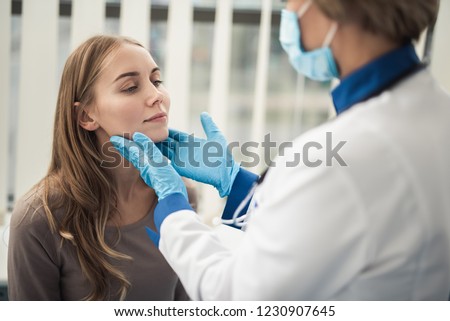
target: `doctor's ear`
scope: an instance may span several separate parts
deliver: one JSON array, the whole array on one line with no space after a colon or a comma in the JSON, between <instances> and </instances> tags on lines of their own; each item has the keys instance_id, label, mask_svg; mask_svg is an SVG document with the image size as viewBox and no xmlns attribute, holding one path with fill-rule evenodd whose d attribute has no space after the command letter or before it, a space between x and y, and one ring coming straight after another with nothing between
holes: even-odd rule
<instances>
[{"instance_id":1,"label":"doctor's ear","mask_svg":"<svg viewBox=\"0 0 450 321\"><path fill-rule=\"evenodd\" d=\"M100 127L98 123L92 118L91 117L88 111L85 107L81 107L81 105L78 101L74 103L74 108L79 109L77 108L82 108L82 110L77 112L79 125L86 130L90 131L94 131Z\"/></svg>"}]
</instances>

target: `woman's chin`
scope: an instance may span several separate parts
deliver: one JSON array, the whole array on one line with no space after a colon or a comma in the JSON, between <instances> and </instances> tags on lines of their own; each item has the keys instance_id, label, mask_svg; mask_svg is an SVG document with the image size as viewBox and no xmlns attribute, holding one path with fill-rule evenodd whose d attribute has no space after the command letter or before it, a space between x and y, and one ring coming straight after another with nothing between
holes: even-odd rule
<instances>
[{"instance_id":1,"label":"woman's chin","mask_svg":"<svg viewBox=\"0 0 450 321\"><path fill-rule=\"evenodd\" d=\"M166 140L168 137L168 129L166 128L167 129L163 129L156 131L154 130L150 132L143 132L143 134L149 137L152 141L156 143Z\"/></svg>"}]
</instances>

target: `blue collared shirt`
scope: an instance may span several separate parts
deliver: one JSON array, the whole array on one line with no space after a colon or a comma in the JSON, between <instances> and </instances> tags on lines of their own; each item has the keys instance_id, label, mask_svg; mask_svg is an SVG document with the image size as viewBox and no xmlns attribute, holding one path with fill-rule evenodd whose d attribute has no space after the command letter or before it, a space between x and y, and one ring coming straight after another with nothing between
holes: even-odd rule
<instances>
[{"instance_id":1,"label":"blue collared shirt","mask_svg":"<svg viewBox=\"0 0 450 321\"><path fill-rule=\"evenodd\" d=\"M331 92L336 111L338 115L347 110L356 104L365 101L374 96L375 96L391 86L404 77L421 66L421 63L412 44L409 44L385 54L342 79L340 84Z\"/></svg>"}]
</instances>

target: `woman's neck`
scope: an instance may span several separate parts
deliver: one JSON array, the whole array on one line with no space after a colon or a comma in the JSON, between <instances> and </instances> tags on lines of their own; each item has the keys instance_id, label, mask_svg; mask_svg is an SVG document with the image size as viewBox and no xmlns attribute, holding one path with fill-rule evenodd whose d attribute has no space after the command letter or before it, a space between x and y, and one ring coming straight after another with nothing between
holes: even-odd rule
<instances>
[{"instance_id":1,"label":"woman's neck","mask_svg":"<svg viewBox=\"0 0 450 321\"><path fill-rule=\"evenodd\" d=\"M126 161L117 168L111 170L117 193L117 207L119 214L115 221L118 225L126 225L131 224L140 220L153 210L157 202L157 197L153 189L146 185L139 175L138 170L134 168L131 164Z\"/></svg>"},{"instance_id":2,"label":"woman's neck","mask_svg":"<svg viewBox=\"0 0 450 321\"><path fill-rule=\"evenodd\" d=\"M114 184L117 195L117 208L120 214L113 218L115 224L122 225L128 225L140 220L148 214L155 206L157 202L157 197L153 189L148 186L141 178L138 170L129 162L120 155L109 142L103 144L101 151L103 159L102 165L108 170L112 178L111 184Z\"/></svg>"}]
</instances>

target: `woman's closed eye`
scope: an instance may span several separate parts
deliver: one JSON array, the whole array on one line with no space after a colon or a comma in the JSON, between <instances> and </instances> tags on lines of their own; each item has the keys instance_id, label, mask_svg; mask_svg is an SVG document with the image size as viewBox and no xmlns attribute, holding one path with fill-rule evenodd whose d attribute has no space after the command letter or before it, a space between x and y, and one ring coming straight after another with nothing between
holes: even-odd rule
<instances>
[{"instance_id":1,"label":"woman's closed eye","mask_svg":"<svg viewBox=\"0 0 450 321\"><path fill-rule=\"evenodd\" d=\"M154 80L152 81L153 85L157 88L164 83L162 82L164 81L157 79L159 80Z\"/></svg>"},{"instance_id":2,"label":"woman's closed eye","mask_svg":"<svg viewBox=\"0 0 450 321\"><path fill-rule=\"evenodd\" d=\"M138 87L139 86L133 85L132 86L128 86L123 89L122 92L127 93L133 93L137 91Z\"/></svg>"},{"instance_id":3,"label":"woman's closed eye","mask_svg":"<svg viewBox=\"0 0 450 321\"><path fill-rule=\"evenodd\" d=\"M139 89L138 84L130 84L125 86L121 89L121 93L122 92L129 94L136 92ZM163 81L159 79L155 79L157 80L150 80L154 87L155 86L157 88L163 84Z\"/></svg>"}]
</instances>

